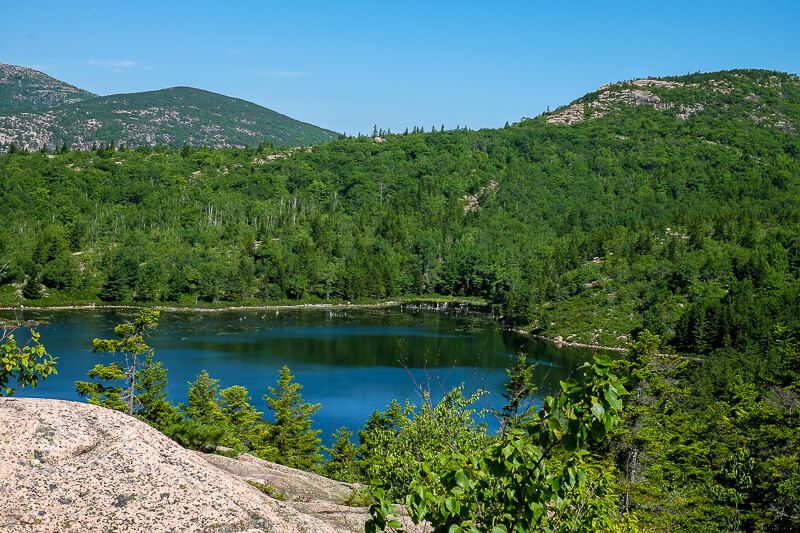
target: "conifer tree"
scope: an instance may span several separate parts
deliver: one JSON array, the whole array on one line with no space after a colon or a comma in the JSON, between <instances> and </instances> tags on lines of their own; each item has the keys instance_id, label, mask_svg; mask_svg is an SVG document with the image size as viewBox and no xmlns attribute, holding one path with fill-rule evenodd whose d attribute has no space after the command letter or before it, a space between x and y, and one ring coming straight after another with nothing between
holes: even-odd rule
<instances>
[{"instance_id":1,"label":"conifer tree","mask_svg":"<svg viewBox=\"0 0 800 533\"><path fill-rule=\"evenodd\" d=\"M253 442L256 438L256 433L263 422L262 413L258 411L250 404L251 398L246 387L236 385L218 391L221 399L221 411L226 421L231 427L233 433L240 443L247 448L251 447Z\"/></svg>"},{"instance_id":2,"label":"conifer tree","mask_svg":"<svg viewBox=\"0 0 800 533\"><path fill-rule=\"evenodd\" d=\"M284 366L280 371L277 387L269 387L267 394L263 397L274 417L274 422L268 429L265 435L263 444L273 449L274 457L264 457L293 467L308 470L314 467L320 461L320 440L318 436L321 431L311 429L312 421L311 416L319 410L320 404L305 403L301 395L302 385L293 381L294 377L288 367Z\"/></svg>"},{"instance_id":3,"label":"conifer tree","mask_svg":"<svg viewBox=\"0 0 800 533\"><path fill-rule=\"evenodd\" d=\"M36 264L29 274L25 283L22 289L22 295L27 300L33 300L42 298L44 296L41 283L41 268Z\"/></svg>"},{"instance_id":4,"label":"conifer tree","mask_svg":"<svg viewBox=\"0 0 800 533\"><path fill-rule=\"evenodd\" d=\"M197 376L195 381L189 384L188 397L188 404L185 409L186 413L190 420L203 424L215 424L225 420L218 402L219 386L219 380L211 378L207 371L203 370Z\"/></svg>"},{"instance_id":5,"label":"conifer tree","mask_svg":"<svg viewBox=\"0 0 800 533\"><path fill-rule=\"evenodd\" d=\"M116 361L108 365L97 364L87 375L100 381L88 382L76 381L76 390L82 397L88 397L90 402L117 410L126 411L129 415L133 415L136 402L137 374L139 358L144 354L148 354L153 351L144 341L144 334L146 330L157 327L160 312L152 309L143 309L133 322L125 322L116 326L114 330L119 339L93 339L93 352L124 355L126 367L120 366ZM104 385L102 381L118 382L127 379L127 385L124 389L120 384Z\"/></svg>"},{"instance_id":6,"label":"conifer tree","mask_svg":"<svg viewBox=\"0 0 800 533\"><path fill-rule=\"evenodd\" d=\"M508 428L516 426L527 409L521 409L524 400L528 399L536 390L533 372L536 366L528 364L524 353L520 353L517 357L514 365L506 370L508 378L505 384L505 391L501 394L507 402L502 408L499 414L501 423L501 434L504 434Z\"/></svg>"},{"instance_id":7,"label":"conifer tree","mask_svg":"<svg viewBox=\"0 0 800 533\"><path fill-rule=\"evenodd\" d=\"M325 463L325 475L332 478L347 482L353 482L357 480L358 474L358 466L356 462L356 458L358 451L357 447L351 442L352 432L345 427L340 427L333 434L334 444L329 448L325 447L325 451L330 455L330 460Z\"/></svg>"},{"instance_id":8,"label":"conifer tree","mask_svg":"<svg viewBox=\"0 0 800 533\"><path fill-rule=\"evenodd\" d=\"M114 266L108 277L102 284L98 292L98 296L102 301L116 302L123 301L127 298L128 292L128 286L127 277L119 266Z\"/></svg>"},{"instance_id":9,"label":"conifer tree","mask_svg":"<svg viewBox=\"0 0 800 533\"><path fill-rule=\"evenodd\" d=\"M140 370L137 371L136 395L136 401L138 405L137 416L162 431L178 421L180 416L176 409L167 399L167 371L160 361L155 361L152 349L147 354Z\"/></svg>"}]
</instances>

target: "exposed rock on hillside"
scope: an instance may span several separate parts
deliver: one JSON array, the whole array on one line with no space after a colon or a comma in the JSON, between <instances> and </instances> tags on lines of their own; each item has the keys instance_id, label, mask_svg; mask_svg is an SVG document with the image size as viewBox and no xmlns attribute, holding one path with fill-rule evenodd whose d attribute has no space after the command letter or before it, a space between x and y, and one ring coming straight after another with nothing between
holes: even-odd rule
<instances>
[{"instance_id":1,"label":"exposed rock on hillside","mask_svg":"<svg viewBox=\"0 0 800 533\"><path fill-rule=\"evenodd\" d=\"M601 118L629 106L647 106L663 112L668 112L680 120L685 120L714 106L722 110L727 105L712 95L729 95L735 93L737 79L750 79L737 71L717 73L721 78L708 78L709 75L700 75L706 78L696 82L680 81L673 79L640 79L603 85L596 91L548 115L546 119L548 123L560 125L572 125L588 120ZM792 134L796 129L794 124L781 114L766 114L767 107L759 96L753 92L741 95L743 101L749 103L752 112L744 116L757 123L773 127ZM764 89L779 89L797 91L800 86L800 80L795 76L766 73L757 81L757 87Z\"/></svg>"},{"instance_id":2,"label":"exposed rock on hillside","mask_svg":"<svg viewBox=\"0 0 800 533\"><path fill-rule=\"evenodd\" d=\"M59 81L33 69L0 64L0 152L7 150L11 143L26 150L57 149L65 144L73 149L90 149L96 145L112 143L129 147L166 145L181 146L185 145L219 147L252 146L267 143L284 146L311 145L338 137L338 133L294 119L253 103L211 92L188 87L180 87L137 93L111 95L101 97Z\"/></svg>"},{"instance_id":3,"label":"exposed rock on hillside","mask_svg":"<svg viewBox=\"0 0 800 533\"><path fill-rule=\"evenodd\" d=\"M342 504L351 491L348 485L246 456L239 460L196 453L184 449L147 425L122 413L91 405L57 400L0 398L0 512L0 530L7 532L52 532L75 531L156 532L160 531L339 532L362 531L366 516L365 509L348 507ZM285 501L276 500L245 481L256 481L286 495Z\"/></svg>"},{"instance_id":4,"label":"exposed rock on hillside","mask_svg":"<svg viewBox=\"0 0 800 533\"><path fill-rule=\"evenodd\" d=\"M0 63L0 114L45 110L57 106L79 102L97 96L92 93L55 79L42 72L26 67L4 64Z\"/></svg>"}]
</instances>

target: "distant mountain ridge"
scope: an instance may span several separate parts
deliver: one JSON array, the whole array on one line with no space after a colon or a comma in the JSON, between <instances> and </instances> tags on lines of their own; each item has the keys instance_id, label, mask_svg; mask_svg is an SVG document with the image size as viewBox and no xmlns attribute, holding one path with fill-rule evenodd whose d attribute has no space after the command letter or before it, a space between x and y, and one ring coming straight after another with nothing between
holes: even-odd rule
<instances>
[{"instance_id":1,"label":"distant mountain ridge","mask_svg":"<svg viewBox=\"0 0 800 533\"><path fill-rule=\"evenodd\" d=\"M44 110L62 105L74 103L91 98L97 95L51 77L44 73L31 68L0 63L0 115L23 112L34 112Z\"/></svg>"},{"instance_id":2,"label":"distant mountain ridge","mask_svg":"<svg viewBox=\"0 0 800 533\"><path fill-rule=\"evenodd\" d=\"M300 146L314 144L339 137L336 132L303 122L250 102L195 88L177 87L145 92L99 96L60 81L31 68L0 64L0 151L13 145L28 150L54 150L66 145L75 149L90 149L99 144L115 143L130 147L166 145L180 146L243 147L269 143L281 146Z\"/></svg>"}]
</instances>

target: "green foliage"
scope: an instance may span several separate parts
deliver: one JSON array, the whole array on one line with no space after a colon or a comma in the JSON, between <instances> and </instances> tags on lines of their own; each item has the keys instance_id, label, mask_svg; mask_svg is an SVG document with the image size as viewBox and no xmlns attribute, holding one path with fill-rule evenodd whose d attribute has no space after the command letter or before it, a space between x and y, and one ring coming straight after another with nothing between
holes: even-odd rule
<instances>
[{"instance_id":1,"label":"green foliage","mask_svg":"<svg viewBox=\"0 0 800 533\"><path fill-rule=\"evenodd\" d=\"M603 440L606 434L618 424L622 408L622 399L627 393L620 379L611 372L612 363L607 357L596 356L594 365L584 365L582 379L562 382L560 395L545 398L542 406L525 422L507 431L484 447L462 451L447 450L422 456L421 470L408 487L403 500L414 523L429 522L435 531L554 531L566 508L573 514L586 512L587 460L590 447ZM366 531L403 530L399 522L393 518L393 510L386 493L379 490L376 494L377 501L370 507L371 518ZM609 530L617 526L616 514L608 508L605 516L595 515L590 519L573 519L573 526L588 522L589 527L572 529L588 531Z\"/></svg>"},{"instance_id":2,"label":"green foliage","mask_svg":"<svg viewBox=\"0 0 800 533\"><path fill-rule=\"evenodd\" d=\"M100 380L88 382L80 381L75 382L77 394L87 398L91 403L126 412L133 415L139 401L137 397L137 377L140 376L138 363L140 355L147 354L149 361L146 376L148 381L145 393L145 402L158 402L157 397L160 393L156 390L162 378L158 369L153 367L152 350L144 341L145 330L157 327L160 312L153 309L142 309L132 322L125 322L117 325L114 330L119 339L96 339L92 341L93 351L112 355L123 354L126 367L121 367L116 361L108 365L98 364L87 373L90 378ZM150 403L144 409L164 409L164 404L157 406ZM127 381L126 388L117 383L123 380ZM112 383L104 386L103 381ZM165 385L166 378L165 373L163 379Z\"/></svg>"},{"instance_id":3,"label":"green foliage","mask_svg":"<svg viewBox=\"0 0 800 533\"><path fill-rule=\"evenodd\" d=\"M463 396L463 385L448 392L438 404L432 406L429 393L424 394L422 404L419 408L409 402L402 406L394 400L384 412L375 411L359 434L359 462L364 478L376 485L383 487L389 497L398 498L407 493L409 485L419 474L422 463L426 458L445 451L466 453L483 448L487 439L485 426L476 424L476 412L472 406L486 393L480 390L468 397Z\"/></svg>"},{"instance_id":4,"label":"green foliage","mask_svg":"<svg viewBox=\"0 0 800 533\"><path fill-rule=\"evenodd\" d=\"M517 356L514 365L507 370L508 379L505 385L505 390L502 394L507 402L498 414L501 422L501 434L508 428L518 426L520 415L528 412L527 406L523 408L523 402L530 399L536 389L534 374L535 365L528 365L526 355L520 352Z\"/></svg>"},{"instance_id":5,"label":"green foliage","mask_svg":"<svg viewBox=\"0 0 800 533\"><path fill-rule=\"evenodd\" d=\"M205 452L215 452L217 447L221 445L227 436L227 431L224 426L217 424L204 424L195 420L189 419L184 419L172 425L167 428L167 435L184 447Z\"/></svg>"},{"instance_id":6,"label":"green foliage","mask_svg":"<svg viewBox=\"0 0 800 533\"><path fill-rule=\"evenodd\" d=\"M358 448L352 443L351 438L353 433L345 427L340 427L332 435L334 442L330 448L324 447L324 450L329 454L330 459L324 463L322 471L328 477L347 482L353 482L358 480L359 476L358 466L356 460L358 453Z\"/></svg>"},{"instance_id":7,"label":"green foliage","mask_svg":"<svg viewBox=\"0 0 800 533\"><path fill-rule=\"evenodd\" d=\"M284 366L280 371L277 386L268 388L268 393L263 398L267 403L274 420L266 429L256 449L256 455L293 467L309 470L316 466L320 459L320 440L318 436L321 431L311 429L312 421L311 417L318 411L321 405L305 403L301 395L302 385L293 381L294 377L288 367Z\"/></svg>"},{"instance_id":8,"label":"green foliage","mask_svg":"<svg viewBox=\"0 0 800 533\"><path fill-rule=\"evenodd\" d=\"M223 422L225 419L219 404L219 380L211 378L207 371L203 370L197 376L194 382L189 383L188 396L188 403L184 410L189 419L201 424L208 425L213 425Z\"/></svg>"},{"instance_id":9,"label":"green foliage","mask_svg":"<svg viewBox=\"0 0 800 533\"><path fill-rule=\"evenodd\" d=\"M10 328L4 327L0 336L0 396L12 396L19 389L27 386L36 387L40 380L46 379L52 374L57 374L56 365L56 358L49 354L39 340L41 335L34 330L30 330L30 340L22 346L18 344L12 332L17 328Z\"/></svg>"},{"instance_id":10,"label":"green foliage","mask_svg":"<svg viewBox=\"0 0 800 533\"><path fill-rule=\"evenodd\" d=\"M119 366L115 361L107 365L96 364L87 374L90 379L97 380L89 382L75 381L76 392L93 404L116 410L127 412L129 404L125 396L125 388L117 383L129 378L129 371ZM106 385L102 382L112 382Z\"/></svg>"},{"instance_id":11,"label":"green foliage","mask_svg":"<svg viewBox=\"0 0 800 533\"><path fill-rule=\"evenodd\" d=\"M250 404L251 398L247 389L242 386L235 385L219 391L221 412L226 421L231 427L233 433L241 446L245 448L252 448L255 441L259 439L263 424L262 413L258 411Z\"/></svg>"},{"instance_id":12,"label":"green foliage","mask_svg":"<svg viewBox=\"0 0 800 533\"><path fill-rule=\"evenodd\" d=\"M177 410L167 399L167 369L163 367L162 362L154 360L154 354L151 349L147 353L141 368L137 370L135 396L138 407L137 416L163 432L172 425L179 421L180 416Z\"/></svg>"},{"instance_id":13,"label":"green foliage","mask_svg":"<svg viewBox=\"0 0 800 533\"><path fill-rule=\"evenodd\" d=\"M22 296L27 300L34 300L42 298L44 294L41 283L41 272L39 266L35 265L30 272L22 289Z\"/></svg>"},{"instance_id":14,"label":"green foliage","mask_svg":"<svg viewBox=\"0 0 800 533\"><path fill-rule=\"evenodd\" d=\"M791 359L800 346L788 328L779 325L761 348L755 347L746 352L718 348L703 362L660 353L659 338L644 330L630 348L628 370L632 394L620 428L614 435L610 451L622 475L623 505L625 510L636 514L642 527L653 530L702 531L794 531L800 523L800 493L793 489L800 478L800 462L796 451L800 448L800 413L791 382L781 371L786 355Z\"/></svg>"}]
</instances>

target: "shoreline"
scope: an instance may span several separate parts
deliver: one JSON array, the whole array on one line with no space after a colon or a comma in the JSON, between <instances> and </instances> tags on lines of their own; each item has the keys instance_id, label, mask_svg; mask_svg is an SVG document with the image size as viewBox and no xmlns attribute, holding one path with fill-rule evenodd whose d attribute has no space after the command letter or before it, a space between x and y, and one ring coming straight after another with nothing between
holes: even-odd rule
<instances>
[{"instance_id":1,"label":"shoreline","mask_svg":"<svg viewBox=\"0 0 800 533\"><path fill-rule=\"evenodd\" d=\"M145 309L152 309L169 312L196 312L203 313L270 310L309 309L346 309L369 308L384 308L405 305L419 305L426 304L446 307L452 304L466 306L474 308L483 307L488 304L456 299L437 301L433 298L421 298L414 299L377 301L372 303L327 303L323 302L311 303L248 305L229 305L217 307L187 306L151 304L82 304L68 305L0 306L0 311L38 311L93 310L105 310L126 309L130 310Z\"/></svg>"},{"instance_id":2,"label":"shoreline","mask_svg":"<svg viewBox=\"0 0 800 533\"><path fill-rule=\"evenodd\" d=\"M437 301L433 298L419 298L406 300L389 300L370 303L300 303L296 304L232 305L220 307L207 307L156 305L112 304L45 305L41 306L0 306L0 311L26 311L117 310L133 310L149 308L167 312L221 313L243 311L269 311L314 309L325 310L354 309L376 309L394 307L405 305L429 305L433 311L447 310L451 304L466 306L476 312L491 316L502 326L497 319L490 314L476 309L487 306L489 304L456 299ZM607 346L569 341L564 341L562 336L550 337L534 333L518 328L504 328L517 334L549 343L559 348L572 348L609 351L624 353L627 348L616 346Z\"/></svg>"},{"instance_id":3,"label":"shoreline","mask_svg":"<svg viewBox=\"0 0 800 533\"><path fill-rule=\"evenodd\" d=\"M624 353L628 350L624 347L612 346L605 346L597 344L592 344L569 341L564 341L561 336L551 337L546 336L529 332L522 329L515 328L510 330L521 335L526 336L552 344L558 348L564 348L564 347L595 350L612 351L620 353Z\"/></svg>"}]
</instances>

